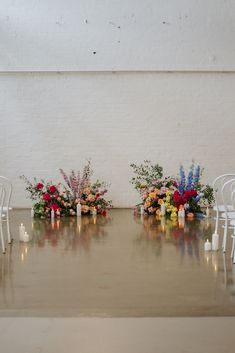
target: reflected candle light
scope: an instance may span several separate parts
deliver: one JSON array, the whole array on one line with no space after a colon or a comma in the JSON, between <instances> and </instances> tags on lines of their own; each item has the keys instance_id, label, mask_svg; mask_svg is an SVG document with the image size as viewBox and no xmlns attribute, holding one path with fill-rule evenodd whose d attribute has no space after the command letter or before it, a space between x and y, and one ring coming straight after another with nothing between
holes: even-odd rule
<instances>
[{"instance_id":1,"label":"reflected candle light","mask_svg":"<svg viewBox=\"0 0 235 353\"><path fill-rule=\"evenodd\" d=\"M162 217L161 220L161 231L164 232L165 232L165 226L166 222L165 217Z\"/></svg>"},{"instance_id":2,"label":"reflected candle light","mask_svg":"<svg viewBox=\"0 0 235 353\"><path fill-rule=\"evenodd\" d=\"M217 253L212 253L212 265L214 269L215 272L219 271L218 270L218 258Z\"/></svg>"},{"instance_id":3,"label":"reflected candle light","mask_svg":"<svg viewBox=\"0 0 235 353\"><path fill-rule=\"evenodd\" d=\"M182 229L185 227L185 218L182 217L178 219L179 228Z\"/></svg>"}]
</instances>

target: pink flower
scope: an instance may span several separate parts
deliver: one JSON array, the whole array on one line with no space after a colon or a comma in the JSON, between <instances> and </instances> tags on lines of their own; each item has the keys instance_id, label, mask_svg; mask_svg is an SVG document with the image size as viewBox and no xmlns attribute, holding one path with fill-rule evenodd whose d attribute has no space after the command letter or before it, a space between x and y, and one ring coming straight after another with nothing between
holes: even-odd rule
<instances>
[{"instance_id":1,"label":"pink flower","mask_svg":"<svg viewBox=\"0 0 235 353\"><path fill-rule=\"evenodd\" d=\"M41 183L38 183L36 186L37 189L41 189L45 186Z\"/></svg>"}]
</instances>

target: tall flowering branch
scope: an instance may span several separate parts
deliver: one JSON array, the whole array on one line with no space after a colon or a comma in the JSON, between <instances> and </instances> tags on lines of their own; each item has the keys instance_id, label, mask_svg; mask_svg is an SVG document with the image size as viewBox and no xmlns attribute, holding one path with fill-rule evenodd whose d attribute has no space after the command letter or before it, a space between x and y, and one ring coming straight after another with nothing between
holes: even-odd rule
<instances>
[{"instance_id":1,"label":"tall flowering branch","mask_svg":"<svg viewBox=\"0 0 235 353\"><path fill-rule=\"evenodd\" d=\"M74 199L81 198L85 188L89 187L91 183L91 176L93 172L91 168L91 163L92 162L88 161L84 168L82 174L82 178L79 170L76 174L74 170L71 170L70 174L66 174L64 170L63 169L59 169L68 187L71 194L73 200Z\"/></svg>"}]
</instances>

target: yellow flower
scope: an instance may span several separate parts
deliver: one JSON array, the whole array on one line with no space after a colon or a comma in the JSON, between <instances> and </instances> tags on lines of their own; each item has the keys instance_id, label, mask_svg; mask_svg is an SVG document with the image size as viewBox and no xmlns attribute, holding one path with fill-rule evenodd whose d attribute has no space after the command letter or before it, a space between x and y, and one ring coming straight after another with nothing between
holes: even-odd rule
<instances>
[{"instance_id":1,"label":"yellow flower","mask_svg":"<svg viewBox=\"0 0 235 353\"><path fill-rule=\"evenodd\" d=\"M172 218L170 219L174 219L173 220L177 218L177 213L173 211L174 212L172 212L170 217Z\"/></svg>"},{"instance_id":2,"label":"yellow flower","mask_svg":"<svg viewBox=\"0 0 235 353\"><path fill-rule=\"evenodd\" d=\"M95 196L93 194L89 194L87 197L87 200L90 202L94 202L95 200Z\"/></svg>"},{"instance_id":3,"label":"yellow flower","mask_svg":"<svg viewBox=\"0 0 235 353\"><path fill-rule=\"evenodd\" d=\"M158 202L159 205L165 204L164 203L163 199L159 199Z\"/></svg>"},{"instance_id":4,"label":"yellow flower","mask_svg":"<svg viewBox=\"0 0 235 353\"><path fill-rule=\"evenodd\" d=\"M146 201L144 205L146 208L150 207L151 203L148 201Z\"/></svg>"},{"instance_id":5,"label":"yellow flower","mask_svg":"<svg viewBox=\"0 0 235 353\"><path fill-rule=\"evenodd\" d=\"M153 199L157 198L156 197L156 192L151 192L150 194L149 192L149 197L151 197Z\"/></svg>"}]
</instances>

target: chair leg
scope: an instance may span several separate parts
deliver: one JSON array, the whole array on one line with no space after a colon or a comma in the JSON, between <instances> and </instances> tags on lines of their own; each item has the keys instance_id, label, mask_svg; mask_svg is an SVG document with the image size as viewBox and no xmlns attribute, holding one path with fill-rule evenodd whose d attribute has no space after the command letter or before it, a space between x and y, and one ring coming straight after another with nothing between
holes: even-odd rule
<instances>
[{"instance_id":1,"label":"chair leg","mask_svg":"<svg viewBox=\"0 0 235 353\"><path fill-rule=\"evenodd\" d=\"M223 252L226 252L227 238L228 225L228 221L229 220L225 219L224 230L223 240L222 244L222 248Z\"/></svg>"},{"instance_id":2,"label":"chair leg","mask_svg":"<svg viewBox=\"0 0 235 353\"><path fill-rule=\"evenodd\" d=\"M235 235L233 235L232 238L233 239L232 244L231 256L229 257L233 258L234 252L235 248L234 250L235 245L234 247L235 239Z\"/></svg>"},{"instance_id":3,"label":"chair leg","mask_svg":"<svg viewBox=\"0 0 235 353\"><path fill-rule=\"evenodd\" d=\"M216 214L216 218L215 229L214 233L217 234L218 234L218 229L219 217L219 213L217 209Z\"/></svg>"},{"instance_id":4,"label":"chair leg","mask_svg":"<svg viewBox=\"0 0 235 353\"><path fill-rule=\"evenodd\" d=\"M2 251L5 255L5 245L3 233L2 221L0 221L0 231L1 243L2 247Z\"/></svg>"},{"instance_id":5,"label":"chair leg","mask_svg":"<svg viewBox=\"0 0 235 353\"><path fill-rule=\"evenodd\" d=\"M9 218L9 214L7 210L6 220L7 226L7 230L8 242L10 245L12 241L10 231Z\"/></svg>"}]
</instances>

